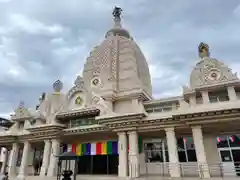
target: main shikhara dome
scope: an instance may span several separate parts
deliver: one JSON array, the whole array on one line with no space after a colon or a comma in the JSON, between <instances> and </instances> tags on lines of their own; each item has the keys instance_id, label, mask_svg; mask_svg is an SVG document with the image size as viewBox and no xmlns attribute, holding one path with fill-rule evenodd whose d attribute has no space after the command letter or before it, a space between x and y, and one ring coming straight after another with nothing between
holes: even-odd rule
<instances>
[{"instance_id":1,"label":"main shikhara dome","mask_svg":"<svg viewBox=\"0 0 240 180\"><path fill-rule=\"evenodd\" d=\"M114 19L114 27L107 31L105 38L101 44L93 49L88 57L84 66L83 76L84 82L86 88L99 93L103 96L111 96L116 93L133 94L137 92L142 93L147 97L151 98L152 92L151 79L148 64L140 48L133 39L128 31L121 26L121 9L116 7L113 13ZM104 91L104 95L100 93Z\"/></svg>"}]
</instances>

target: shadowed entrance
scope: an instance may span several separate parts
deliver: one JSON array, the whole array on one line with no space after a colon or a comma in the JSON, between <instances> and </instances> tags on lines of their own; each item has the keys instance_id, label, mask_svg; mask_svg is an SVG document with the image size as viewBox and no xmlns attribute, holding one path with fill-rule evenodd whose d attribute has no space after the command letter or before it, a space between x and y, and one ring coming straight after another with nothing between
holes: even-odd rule
<instances>
[{"instance_id":1,"label":"shadowed entrance","mask_svg":"<svg viewBox=\"0 0 240 180\"><path fill-rule=\"evenodd\" d=\"M107 174L111 175L118 174L118 155L85 155L79 157L78 166L78 174Z\"/></svg>"}]
</instances>

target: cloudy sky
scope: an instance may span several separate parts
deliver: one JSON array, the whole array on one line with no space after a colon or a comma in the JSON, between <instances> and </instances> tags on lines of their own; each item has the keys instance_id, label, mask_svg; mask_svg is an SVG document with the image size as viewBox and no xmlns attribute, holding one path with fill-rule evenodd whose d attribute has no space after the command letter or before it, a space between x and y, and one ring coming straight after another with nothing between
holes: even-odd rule
<instances>
[{"instance_id":1,"label":"cloudy sky","mask_svg":"<svg viewBox=\"0 0 240 180\"><path fill-rule=\"evenodd\" d=\"M155 97L163 97L180 94L182 85L188 84L190 72L197 60L197 47L200 41L208 43L211 49L211 55L225 62L236 72L240 69L239 59L240 55L240 0L234 0L180 0L110 0L0 0L0 116L6 117L23 99L27 107L35 106L41 93L47 91L51 91L52 83L58 79L64 81L65 91L72 86L77 74L81 74L84 62L90 51L104 39L105 32L112 27L112 10L115 5L120 6L124 10L123 17L124 27L129 31L141 48L149 63L152 77L153 92Z\"/></svg>"}]
</instances>

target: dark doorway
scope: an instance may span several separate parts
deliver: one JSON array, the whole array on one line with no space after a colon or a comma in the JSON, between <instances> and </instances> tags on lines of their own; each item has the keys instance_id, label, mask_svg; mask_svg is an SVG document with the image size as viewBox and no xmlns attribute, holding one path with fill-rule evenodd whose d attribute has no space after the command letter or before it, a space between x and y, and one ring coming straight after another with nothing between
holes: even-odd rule
<instances>
[{"instance_id":1,"label":"dark doorway","mask_svg":"<svg viewBox=\"0 0 240 180\"><path fill-rule=\"evenodd\" d=\"M108 174L113 174L111 175L115 174L118 174L118 166L119 162L118 155L108 155Z\"/></svg>"},{"instance_id":2,"label":"dark doorway","mask_svg":"<svg viewBox=\"0 0 240 180\"><path fill-rule=\"evenodd\" d=\"M93 156L87 155L89 156L85 155L79 157L78 166L78 174L96 174L103 175L112 174L110 175L118 174L118 155L91 155Z\"/></svg>"},{"instance_id":3,"label":"dark doorway","mask_svg":"<svg viewBox=\"0 0 240 180\"><path fill-rule=\"evenodd\" d=\"M90 155L83 155L85 156L81 156L79 157L78 166L78 174L91 174L91 169L92 159Z\"/></svg>"},{"instance_id":4,"label":"dark doorway","mask_svg":"<svg viewBox=\"0 0 240 180\"><path fill-rule=\"evenodd\" d=\"M108 169L107 165L108 167L107 155L96 155L92 156L93 158L93 172L91 173L96 174L107 174Z\"/></svg>"},{"instance_id":5,"label":"dark doorway","mask_svg":"<svg viewBox=\"0 0 240 180\"><path fill-rule=\"evenodd\" d=\"M236 172L236 175L239 176L240 176L240 150L232 150L233 159Z\"/></svg>"}]
</instances>

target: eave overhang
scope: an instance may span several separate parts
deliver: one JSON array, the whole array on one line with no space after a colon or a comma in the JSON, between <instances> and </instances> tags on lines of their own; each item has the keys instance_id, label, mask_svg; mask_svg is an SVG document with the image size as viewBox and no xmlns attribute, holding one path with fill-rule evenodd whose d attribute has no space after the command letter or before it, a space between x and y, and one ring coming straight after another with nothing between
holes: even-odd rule
<instances>
[{"instance_id":1,"label":"eave overhang","mask_svg":"<svg viewBox=\"0 0 240 180\"><path fill-rule=\"evenodd\" d=\"M16 117L12 116L11 119L11 121L24 122L25 120L29 120L33 119L33 116L28 116Z\"/></svg>"},{"instance_id":2,"label":"eave overhang","mask_svg":"<svg viewBox=\"0 0 240 180\"><path fill-rule=\"evenodd\" d=\"M98 132L103 132L110 131L109 128L105 127L107 126L96 125L96 126L95 125L88 127L83 127L85 128L80 127L65 129L63 130L63 134L61 135L69 135L84 134Z\"/></svg>"},{"instance_id":3,"label":"eave overhang","mask_svg":"<svg viewBox=\"0 0 240 180\"><path fill-rule=\"evenodd\" d=\"M7 135L1 136L0 137L0 145L2 146L7 145L14 142L19 138L15 135L5 134Z\"/></svg>"},{"instance_id":4,"label":"eave overhang","mask_svg":"<svg viewBox=\"0 0 240 180\"><path fill-rule=\"evenodd\" d=\"M51 130L53 131L47 130L49 131L38 131L33 133L25 134L22 135L18 137L20 142L23 142L27 140L28 141L32 142L36 142L40 140L44 140L48 139L59 138L60 135L62 131L57 131Z\"/></svg>"},{"instance_id":5,"label":"eave overhang","mask_svg":"<svg viewBox=\"0 0 240 180\"><path fill-rule=\"evenodd\" d=\"M58 132L65 128L66 128L66 126L61 124L43 124L45 125L41 125L33 127L26 129L28 131L34 134L36 133L47 132Z\"/></svg>"},{"instance_id":6,"label":"eave overhang","mask_svg":"<svg viewBox=\"0 0 240 180\"><path fill-rule=\"evenodd\" d=\"M79 118L90 117L98 116L100 114L100 110L94 107L90 107L92 108L85 108L77 110L70 111L66 112L62 112L56 115L56 117L59 121L63 121L66 120Z\"/></svg>"},{"instance_id":7,"label":"eave overhang","mask_svg":"<svg viewBox=\"0 0 240 180\"><path fill-rule=\"evenodd\" d=\"M147 116L147 114L143 112L141 113L131 113L119 115L117 114L118 115L106 116L100 116L96 117L96 120L98 120L99 124L110 124L122 122L139 121L141 119Z\"/></svg>"},{"instance_id":8,"label":"eave overhang","mask_svg":"<svg viewBox=\"0 0 240 180\"><path fill-rule=\"evenodd\" d=\"M230 109L215 110L204 112L188 113L176 115L173 115L173 119L175 120L179 120L180 122L184 122L188 124L199 124L210 123L214 123L226 121L230 122L234 120L239 120L240 116L240 108L234 108Z\"/></svg>"}]
</instances>

